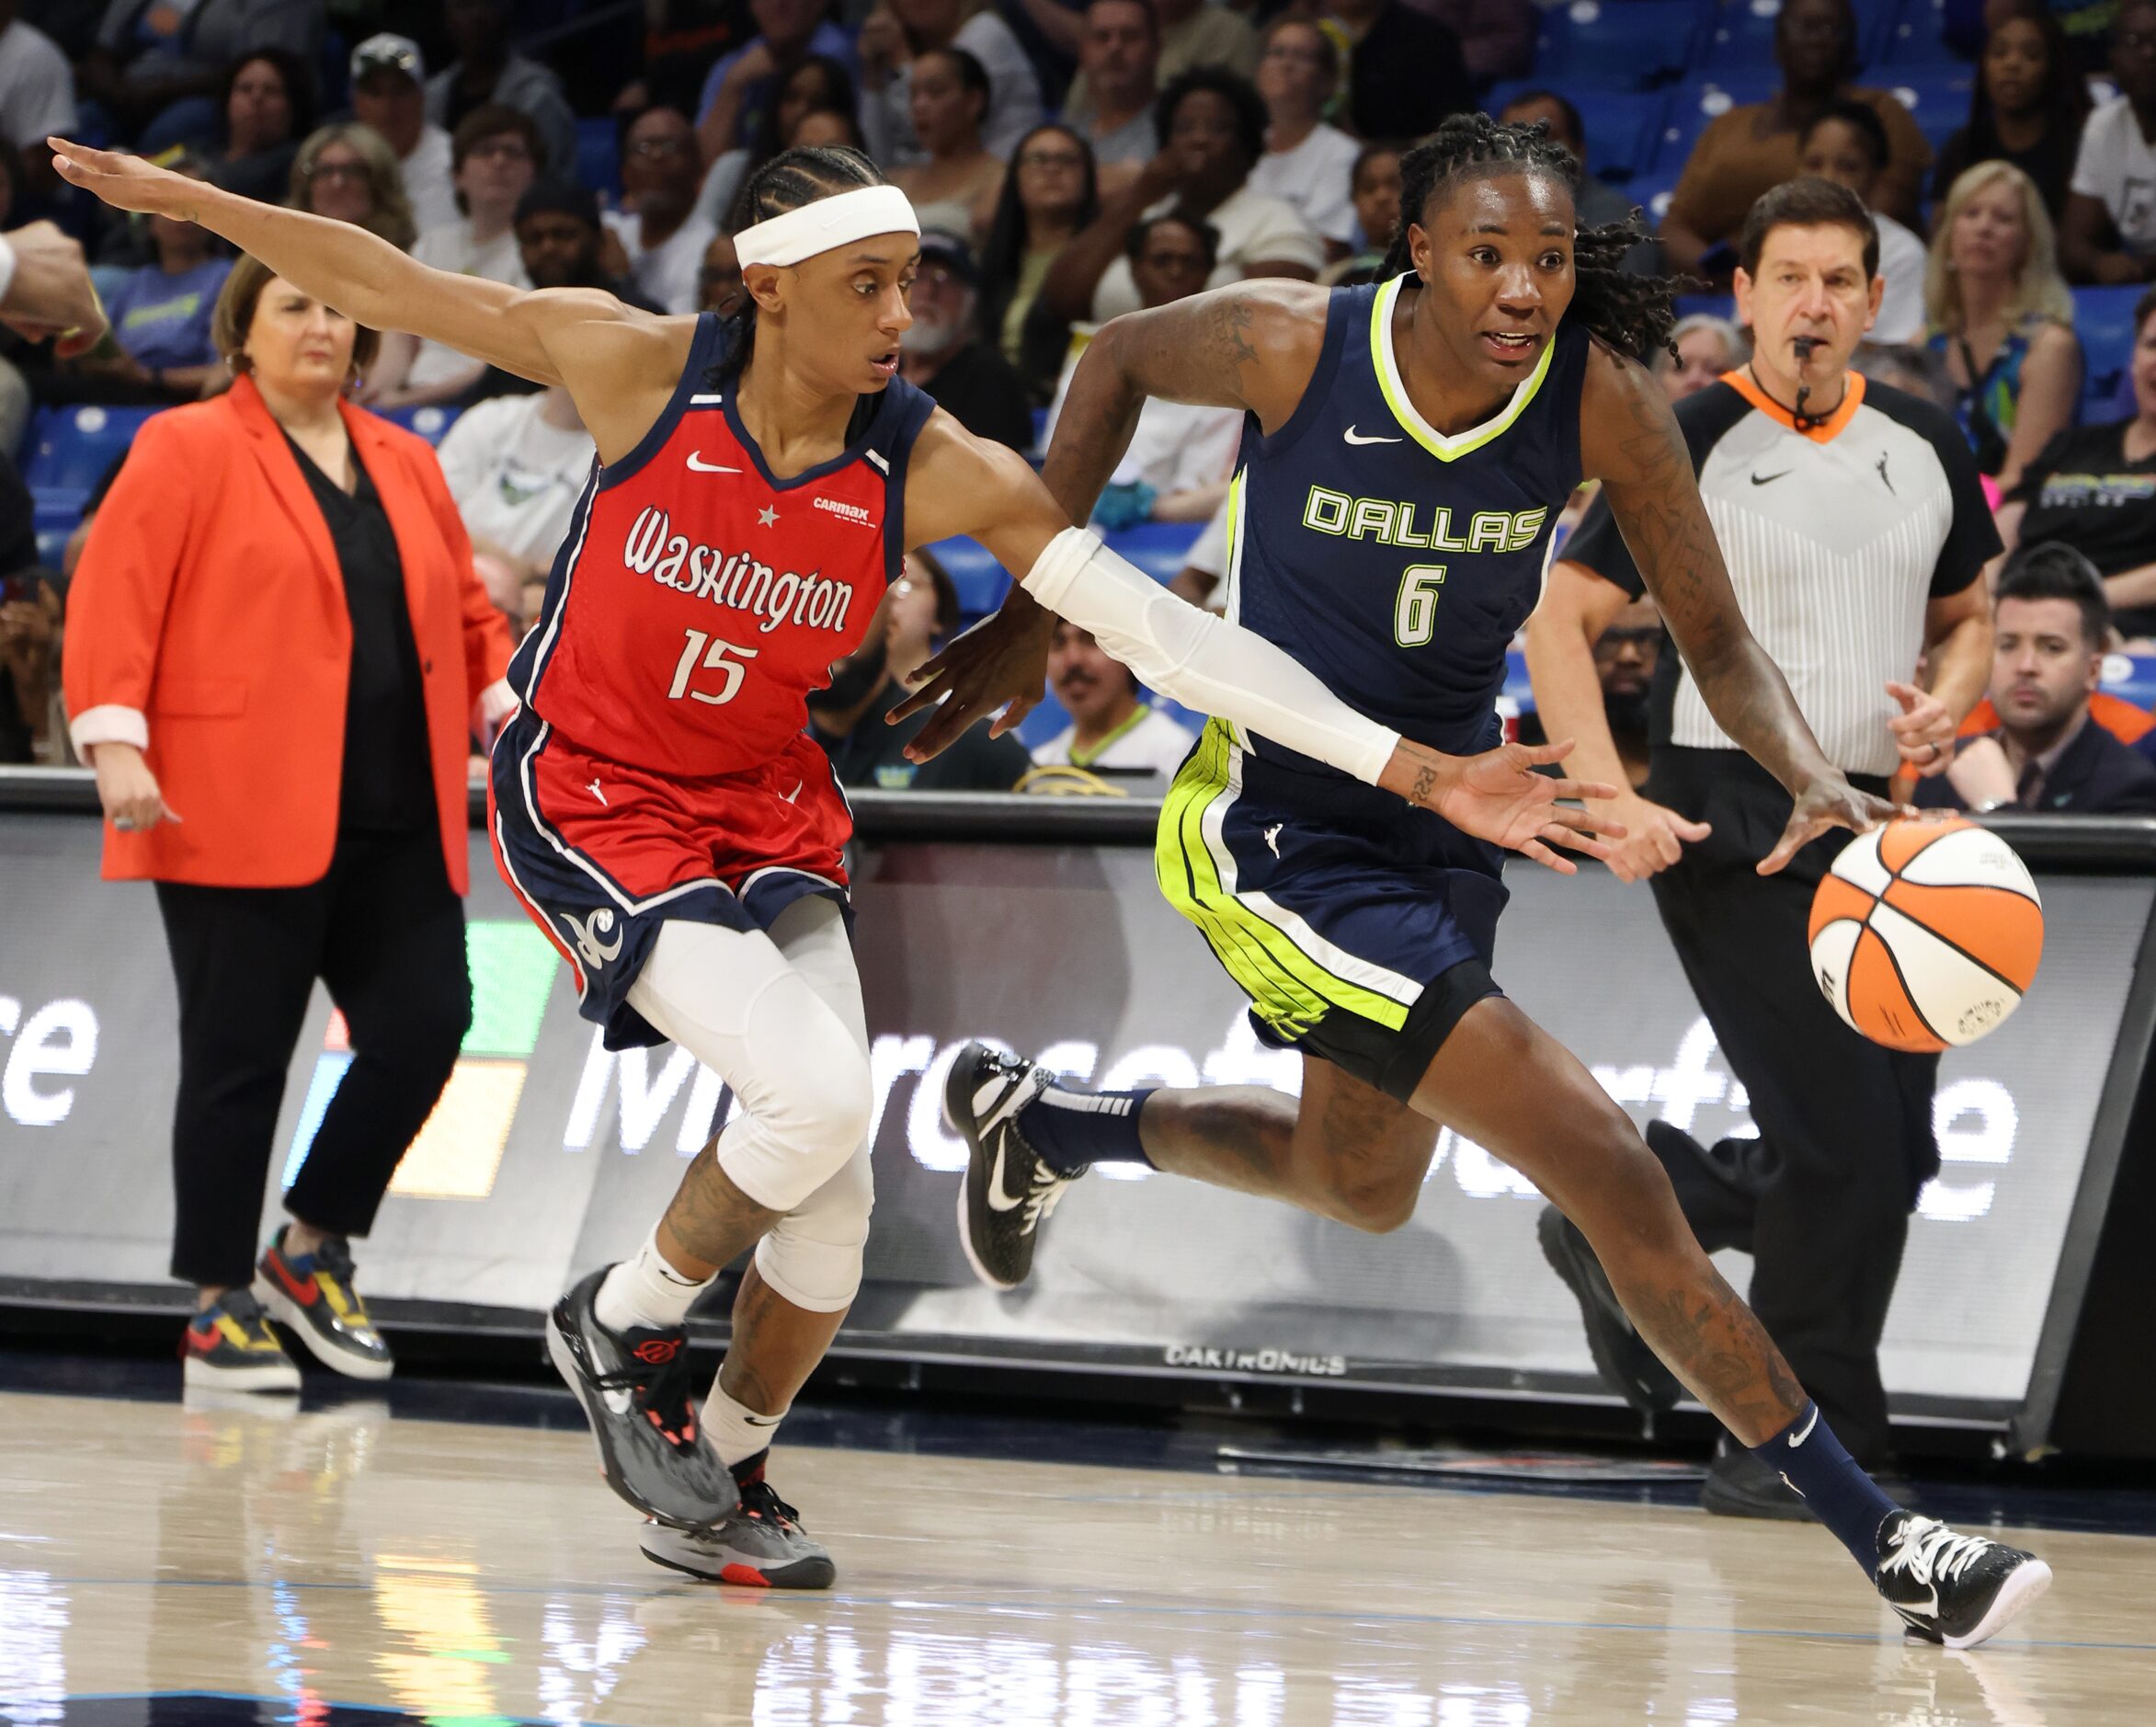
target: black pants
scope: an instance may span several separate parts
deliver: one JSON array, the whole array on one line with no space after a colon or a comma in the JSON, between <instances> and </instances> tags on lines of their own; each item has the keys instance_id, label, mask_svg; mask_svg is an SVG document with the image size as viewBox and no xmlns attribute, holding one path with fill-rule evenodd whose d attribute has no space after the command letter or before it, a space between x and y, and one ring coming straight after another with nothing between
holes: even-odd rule
<instances>
[{"instance_id":1,"label":"black pants","mask_svg":"<svg viewBox=\"0 0 2156 1727\"><path fill-rule=\"evenodd\" d=\"M1788 795L1750 758L1732 750L1657 749L1646 795L1713 828L1712 836L1651 881L1662 920L1730 1069L1746 1088L1765 1155L1747 1161L1767 1172L1758 1182L1677 1181L1680 1201L1704 1246L1742 1248L1755 1256L1750 1302L1849 1450L1862 1461L1876 1462L1889 1449L1889 1431L1877 1353L1919 1189L1940 1167L1931 1116L1938 1058L1888 1051L1858 1035L1835 1014L1811 976L1806 930L1813 891L1848 836L1833 832L1806 847L1778 876L1760 878L1753 868L1777 840L1792 806Z\"/></svg>"},{"instance_id":2,"label":"black pants","mask_svg":"<svg viewBox=\"0 0 2156 1727\"><path fill-rule=\"evenodd\" d=\"M439 832L341 835L326 876L302 888L238 888L159 883L156 888L179 992L181 1059L173 1141L177 1214L172 1275L189 1283L244 1287L254 1276L262 1199L285 1083L314 979L321 977L348 1025L353 1057L285 1201L294 1218L334 1234L365 1235L399 1161L444 1089L473 1013L462 903L447 880Z\"/></svg>"}]
</instances>

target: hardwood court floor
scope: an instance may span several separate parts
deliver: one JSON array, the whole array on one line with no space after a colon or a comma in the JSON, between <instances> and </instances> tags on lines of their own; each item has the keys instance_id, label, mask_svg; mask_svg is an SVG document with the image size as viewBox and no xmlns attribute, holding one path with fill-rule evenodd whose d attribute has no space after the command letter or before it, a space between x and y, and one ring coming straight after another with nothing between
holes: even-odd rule
<instances>
[{"instance_id":1,"label":"hardwood court floor","mask_svg":"<svg viewBox=\"0 0 2156 1727\"><path fill-rule=\"evenodd\" d=\"M0 1393L0 1721L69 1723L364 1721L332 1705L388 1707L395 1719L497 1727L519 1721L658 1727L685 1723L1261 1727L1793 1721L2041 1727L2156 1720L2156 1541L2059 1531L2030 1538L2059 1573L2053 1592L2002 1641L1965 1658L1905 1642L1842 1551L1817 1527L1730 1523L1687 1511L1505 1494L789 1447L775 1479L836 1552L841 1581L826 1595L774 1595L676 1582L636 1553L633 1517L602 1489L582 1434L398 1418L373 1401L276 1417L252 1409ZM184 1705L172 1693L261 1697L275 1702Z\"/></svg>"}]
</instances>

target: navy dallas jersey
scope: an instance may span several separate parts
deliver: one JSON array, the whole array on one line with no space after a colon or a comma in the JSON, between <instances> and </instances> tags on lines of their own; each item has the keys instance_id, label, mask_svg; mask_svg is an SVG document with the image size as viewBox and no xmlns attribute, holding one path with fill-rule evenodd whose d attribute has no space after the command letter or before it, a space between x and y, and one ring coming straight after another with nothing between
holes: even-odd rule
<instances>
[{"instance_id":1,"label":"navy dallas jersey","mask_svg":"<svg viewBox=\"0 0 2156 1727\"><path fill-rule=\"evenodd\" d=\"M1392 317L1407 278L1333 293L1320 358L1295 414L1271 437L1249 419L1231 490L1226 615L1283 649L1356 710L1446 754L1471 755L1497 746L1507 647L1539 600L1557 512L1580 479L1580 406L1591 337L1563 326L1530 372L1486 422L1448 436L1429 426L1409 398L1392 348ZM1274 742L1215 718L1177 776L1162 813L1156 867L1164 894L1198 928L1252 1004L1252 1023L1263 1042L1322 1056L1396 1096L1407 1096L1460 1012L1496 987L1487 978L1504 890L1500 848Z\"/></svg>"}]
</instances>

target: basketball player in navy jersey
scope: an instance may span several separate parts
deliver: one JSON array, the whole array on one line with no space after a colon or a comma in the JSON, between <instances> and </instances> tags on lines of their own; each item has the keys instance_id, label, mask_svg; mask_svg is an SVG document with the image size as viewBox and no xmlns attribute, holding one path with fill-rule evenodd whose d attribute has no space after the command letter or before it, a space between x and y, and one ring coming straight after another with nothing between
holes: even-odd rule
<instances>
[{"instance_id":1,"label":"basketball player in navy jersey","mask_svg":"<svg viewBox=\"0 0 2156 1727\"><path fill-rule=\"evenodd\" d=\"M1668 339L1671 285L1622 274L1634 224L1576 233L1573 160L1545 135L1457 116L1403 160L1402 227L1379 285L1337 290L1253 281L1113 321L1094 339L1075 374L1044 475L1061 505L1082 520L1124 449L1146 395L1247 410L1229 555L1227 616L1282 647L1354 707L1462 758L1494 749L1507 646L1536 603L1557 511L1584 476L1596 476L1699 689L1720 725L1790 792L1795 811L1760 870L1770 874L1830 826L1862 829L1893 813L1831 766L1740 613L1666 395L1632 356ZM1412 1214L1442 1123L1523 1172L1586 1235L1642 1338L1731 1432L1798 1490L1918 1635L1960 1647L1991 1636L2049 1582L2043 1561L1897 1508L1848 1457L1752 1314L1721 1278L1684 1222L1661 1166L1586 1069L1501 995L1489 970L1504 891L1499 850L1432 813L1380 797L1275 736L1228 718L1212 720L1167 797L1156 852L1159 882L1248 995L1261 1040L1304 1054L1302 1094L1222 1087L1090 1094L976 1044L953 1065L945 1112L974 1148L959 1209L966 1251L986 1282L1010 1288L1028 1275L1042 1219L1092 1162L1127 1161L1281 1199L1368 1230L1396 1229ZM1039 691L1044 623L1021 592L994 620L929 665L916 704L949 696L913 747L929 751L971 716Z\"/></svg>"},{"instance_id":2,"label":"basketball player in navy jersey","mask_svg":"<svg viewBox=\"0 0 2156 1727\"><path fill-rule=\"evenodd\" d=\"M869 1046L847 924L846 805L805 729L805 698L860 642L906 547L967 533L1160 691L1261 732L1356 780L1443 810L1451 827L1500 845L1600 851L1603 819L1554 800L1615 791L1537 775L1562 748L1460 758L1429 749L1350 707L1275 646L1174 599L1067 519L1021 456L974 438L896 375L919 231L909 203L858 152L811 148L783 152L749 178L737 214L746 303L734 317L649 315L592 290L523 291L427 269L357 227L235 197L133 158L55 142L63 175L112 204L200 223L365 326L405 330L570 394L599 455L551 575L542 618L511 669L524 708L496 742L490 801L494 844L505 876L571 966L582 1010L615 1047L675 1039L726 1081L743 1107L688 1168L676 1196L635 1257L580 1280L549 1317L549 1349L590 1418L609 1484L649 1516L645 1552L694 1575L765 1586L822 1586L835 1567L762 1475L773 1433L857 1293L871 1204ZM751 1250L718 1383L698 1410L687 1381L685 1316L722 1267Z\"/></svg>"}]
</instances>

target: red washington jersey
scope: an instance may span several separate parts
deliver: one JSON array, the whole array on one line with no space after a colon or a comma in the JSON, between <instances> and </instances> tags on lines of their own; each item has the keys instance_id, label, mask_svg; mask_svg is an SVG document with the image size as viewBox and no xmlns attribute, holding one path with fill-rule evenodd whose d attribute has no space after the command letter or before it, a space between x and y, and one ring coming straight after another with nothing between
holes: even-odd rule
<instances>
[{"instance_id":1,"label":"red washington jersey","mask_svg":"<svg viewBox=\"0 0 2156 1727\"><path fill-rule=\"evenodd\" d=\"M675 777L732 774L770 761L807 725L806 695L827 684L831 663L857 649L904 553L903 501L909 449L935 406L917 387L895 378L876 401L867 426L838 457L783 482L772 476L733 398L737 379L714 380L726 341L724 321L711 313L700 318L682 378L658 421L624 459L593 470L552 569L541 619L517 653L508 676L530 714L586 755Z\"/></svg>"}]
</instances>

